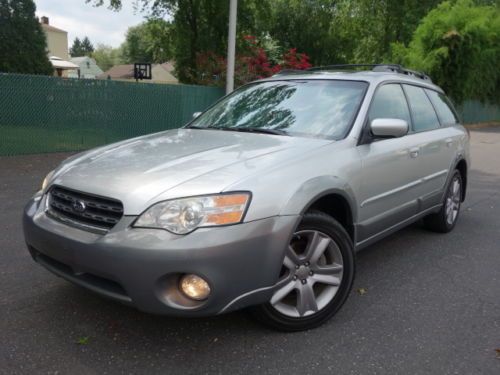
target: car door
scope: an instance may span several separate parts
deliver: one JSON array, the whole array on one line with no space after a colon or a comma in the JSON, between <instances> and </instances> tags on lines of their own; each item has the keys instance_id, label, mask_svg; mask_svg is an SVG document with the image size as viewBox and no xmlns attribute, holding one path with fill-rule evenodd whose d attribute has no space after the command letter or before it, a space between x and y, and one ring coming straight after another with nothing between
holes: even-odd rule
<instances>
[{"instance_id":1,"label":"car door","mask_svg":"<svg viewBox=\"0 0 500 375\"><path fill-rule=\"evenodd\" d=\"M419 145L419 140L407 135L399 138L377 139L368 139L357 147L362 162L360 195L358 213L357 240L361 243L417 214L418 210L418 195L415 189L418 182L418 166L415 162L415 151ZM411 117L407 101L401 85L397 83L388 83L378 87L375 93L368 113L366 126L368 127L371 121L378 118L402 119L411 124Z\"/></svg>"},{"instance_id":2,"label":"car door","mask_svg":"<svg viewBox=\"0 0 500 375\"><path fill-rule=\"evenodd\" d=\"M408 137L412 139L415 147L413 150L416 154L414 158L418 166L415 170L415 177L418 178L419 183L415 188L418 196L419 212L428 209L441 203L442 196L442 192L445 186L453 157L454 149L453 144L454 140L449 127L441 125L434 106L431 101L428 92L423 88L415 85L403 84L403 88L407 97L410 109L410 113L412 118L412 132Z\"/></svg>"},{"instance_id":3,"label":"car door","mask_svg":"<svg viewBox=\"0 0 500 375\"><path fill-rule=\"evenodd\" d=\"M443 93L430 89L425 89L425 91L432 103L440 121L441 127L445 129L444 134L445 135L444 142L446 146L446 156L448 160L450 171L455 164L460 155L464 155L463 144L465 133L460 123L459 118L450 101Z\"/></svg>"}]
</instances>

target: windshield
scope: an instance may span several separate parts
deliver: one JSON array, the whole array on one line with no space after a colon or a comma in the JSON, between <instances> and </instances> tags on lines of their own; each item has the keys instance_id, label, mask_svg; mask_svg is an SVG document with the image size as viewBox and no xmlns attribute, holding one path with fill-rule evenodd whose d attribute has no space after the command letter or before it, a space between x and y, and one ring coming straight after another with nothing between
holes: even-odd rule
<instances>
[{"instance_id":1,"label":"windshield","mask_svg":"<svg viewBox=\"0 0 500 375\"><path fill-rule=\"evenodd\" d=\"M363 98L367 86L367 82L334 80L289 80L257 83L244 86L219 102L199 117L190 123L188 127L242 131L259 131L269 133L295 136L316 137L335 139L344 138L349 130Z\"/></svg>"}]
</instances>

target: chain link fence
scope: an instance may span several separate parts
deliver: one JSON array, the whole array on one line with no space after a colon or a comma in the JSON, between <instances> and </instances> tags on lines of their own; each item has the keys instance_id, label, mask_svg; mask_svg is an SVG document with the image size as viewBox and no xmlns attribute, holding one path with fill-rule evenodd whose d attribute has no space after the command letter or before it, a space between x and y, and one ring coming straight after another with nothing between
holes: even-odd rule
<instances>
[{"instance_id":1,"label":"chain link fence","mask_svg":"<svg viewBox=\"0 0 500 375\"><path fill-rule=\"evenodd\" d=\"M191 119L192 113L202 111L224 95L223 90L219 88L187 85L174 85L96 80L65 79L53 77L10 74L0 74L0 155L12 155L83 150L136 136L180 127ZM500 121L500 107L471 101L457 107L465 123L475 123L489 121Z\"/></svg>"},{"instance_id":2,"label":"chain link fence","mask_svg":"<svg viewBox=\"0 0 500 375\"><path fill-rule=\"evenodd\" d=\"M485 122L500 122L500 106L494 104L482 103L478 101L471 101L473 100L465 102L461 105L457 107L457 109L461 115L461 118L464 123L469 124Z\"/></svg>"},{"instance_id":3,"label":"chain link fence","mask_svg":"<svg viewBox=\"0 0 500 375\"><path fill-rule=\"evenodd\" d=\"M174 85L96 80L65 79L55 77L9 74L0 74L0 155L11 155L82 150L136 136L180 127L190 120L194 112L202 111L224 95L223 90L219 88L185 85Z\"/></svg>"}]
</instances>

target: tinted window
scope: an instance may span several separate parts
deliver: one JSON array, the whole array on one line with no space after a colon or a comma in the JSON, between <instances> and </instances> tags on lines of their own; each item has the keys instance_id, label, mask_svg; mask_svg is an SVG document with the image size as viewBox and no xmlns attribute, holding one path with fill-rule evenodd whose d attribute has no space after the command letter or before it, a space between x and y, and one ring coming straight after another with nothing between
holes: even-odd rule
<instances>
[{"instance_id":1,"label":"tinted window","mask_svg":"<svg viewBox=\"0 0 500 375\"><path fill-rule=\"evenodd\" d=\"M357 113L357 110L363 98L368 83L356 81L324 80L298 80L296 81L274 81L258 83L244 86L222 100L194 121L189 125L204 128L224 128L225 130L251 128L255 128L284 131L289 135L332 138L339 139L345 137Z\"/></svg>"},{"instance_id":2,"label":"tinted window","mask_svg":"<svg viewBox=\"0 0 500 375\"><path fill-rule=\"evenodd\" d=\"M432 90L426 90L426 91L434 106L441 122L444 125L450 125L458 123L459 121L454 112L451 108L449 101L446 96L442 94Z\"/></svg>"},{"instance_id":3,"label":"tinted window","mask_svg":"<svg viewBox=\"0 0 500 375\"><path fill-rule=\"evenodd\" d=\"M408 85L404 85L408 99L413 121L413 131L418 132L438 128L440 125L435 111L429 99L423 89L419 87Z\"/></svg>"},{"instance_id":4,"label":"tinted window","mask_svg":"<svg viewBox=\"0 0 500 375\"><path fill-rule=\"evenodd\" d=\"M408 106L402 89L399 84L387 84L378 88L374 96L369 113L369 120L380 118L384 118L401 119L407 121L410 125L410 116Z\"/></svg>"}]
</instances>

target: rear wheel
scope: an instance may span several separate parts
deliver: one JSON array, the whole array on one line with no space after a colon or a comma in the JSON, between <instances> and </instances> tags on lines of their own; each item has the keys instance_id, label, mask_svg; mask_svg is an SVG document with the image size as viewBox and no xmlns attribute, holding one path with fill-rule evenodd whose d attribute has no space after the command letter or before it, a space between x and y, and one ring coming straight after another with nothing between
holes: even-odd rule
<instances>
[{"instance_id":1,"label":"rear wheel","mask_svg":"<svg viewBox=\"0 0 500 375\"><path fill-rule=\"evenodd\" d=\"M297 331L313 328L320 325L333 316L345 301L352 286L354 275L354 256L352 242L349 236L341 225L331 217L321 212L314 211L304 215L303 219L292 238L285 255L279 279L274 288L273 296L269 302L253 309L254 315L262 322L274 328L285 331Z\"/></svg>"},{"instance_id":2,"label":"rear wheel","mask_svg":"<svg viewBox=\"0 0 500 375\"><path fill-rule=\"evenodd\" d=\"M424 223L427 228L435 232L446 233L452 230L456 224L460 212L462 193L463 188L461 175L459 171L455 170L453 175L447 188L443 204L439 212L434 214L429 215L424 218Z\"/></svg>"}]
</instances>

